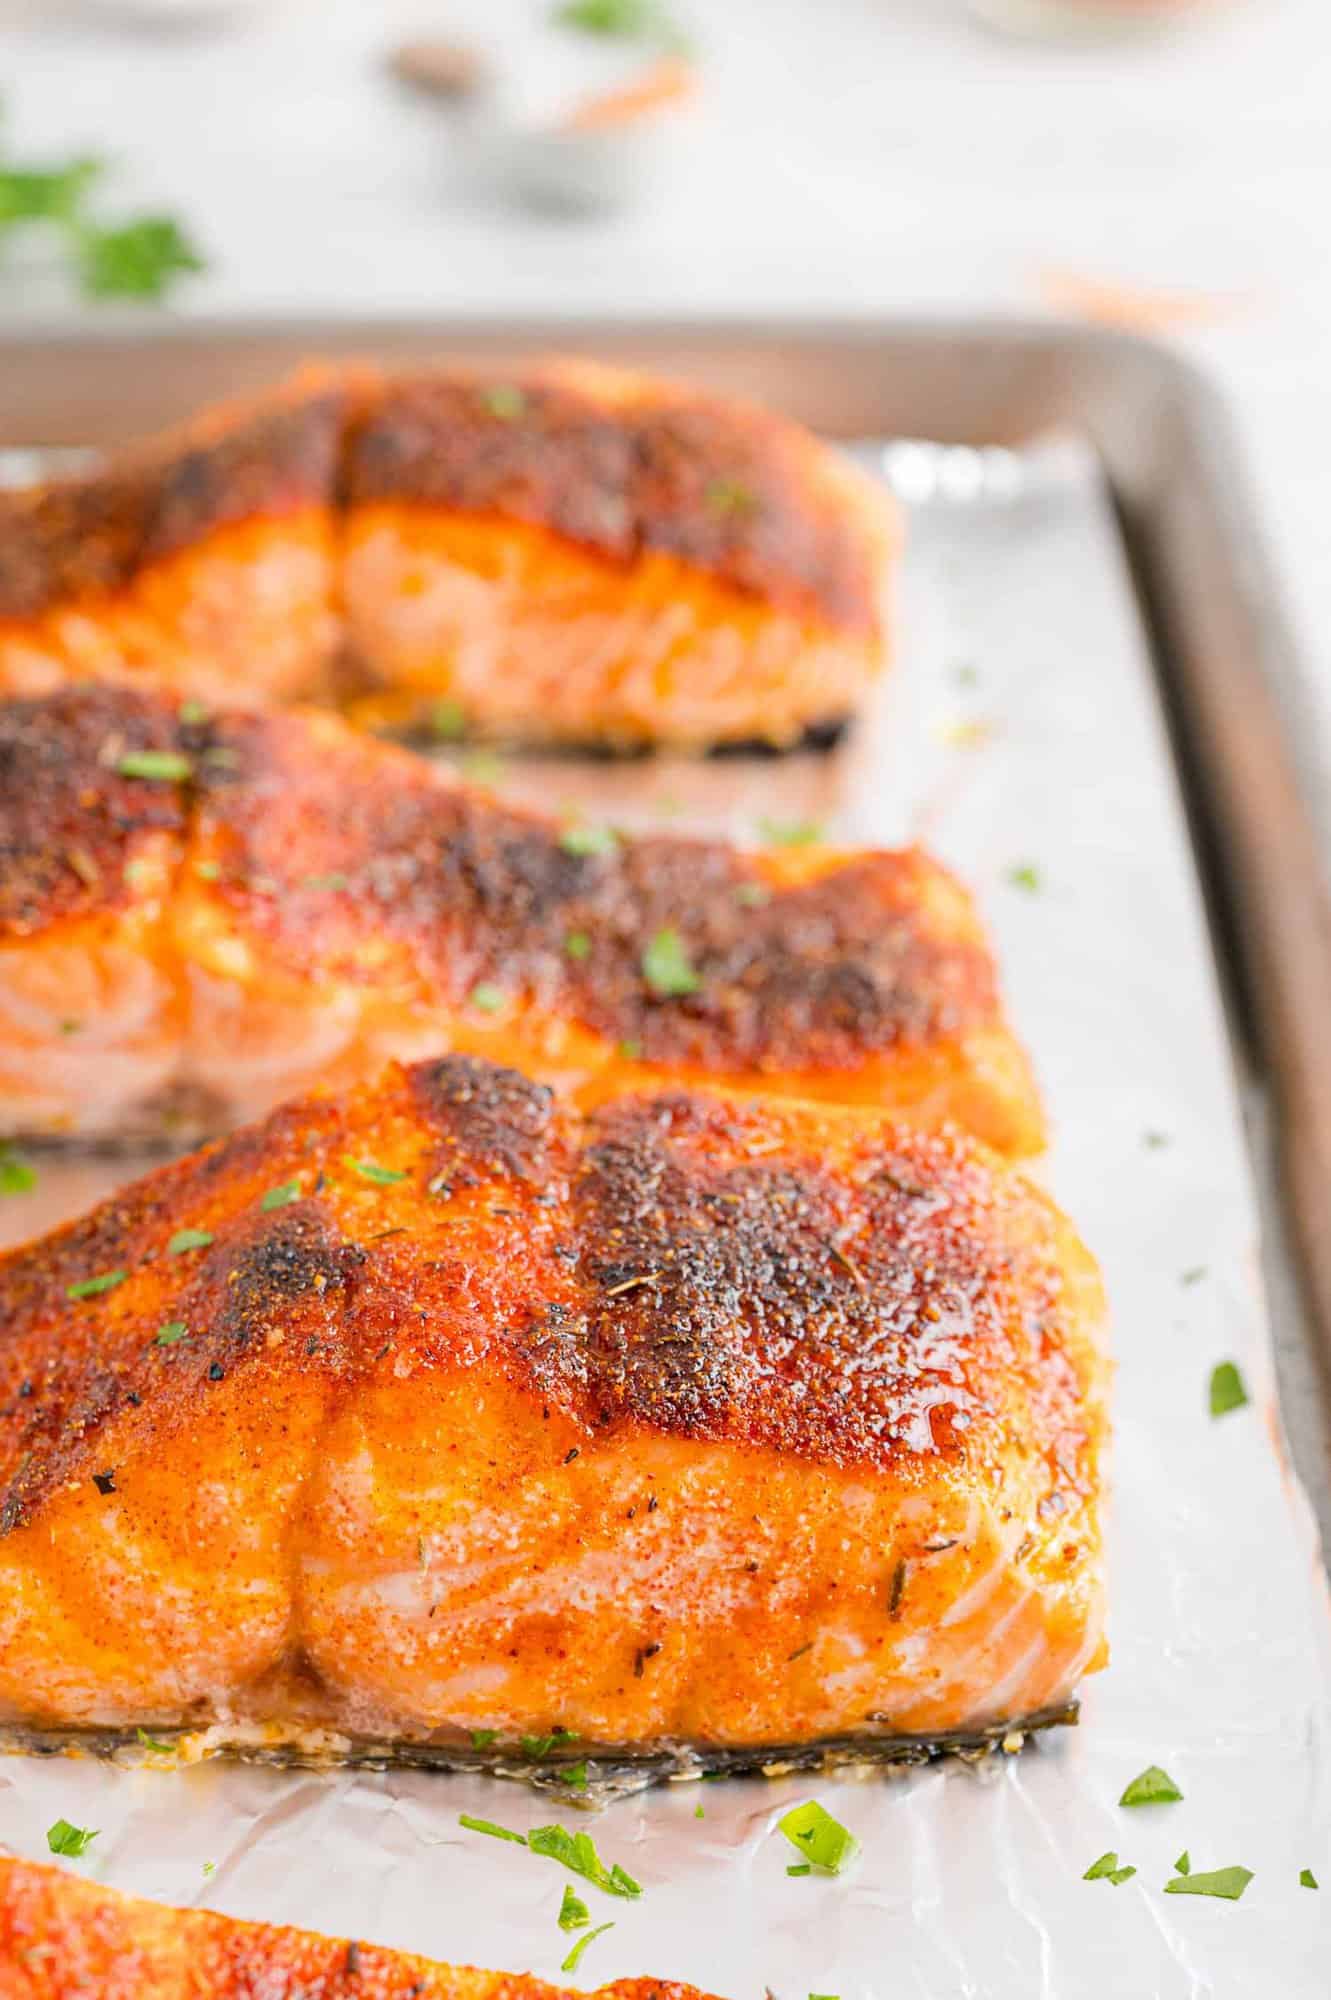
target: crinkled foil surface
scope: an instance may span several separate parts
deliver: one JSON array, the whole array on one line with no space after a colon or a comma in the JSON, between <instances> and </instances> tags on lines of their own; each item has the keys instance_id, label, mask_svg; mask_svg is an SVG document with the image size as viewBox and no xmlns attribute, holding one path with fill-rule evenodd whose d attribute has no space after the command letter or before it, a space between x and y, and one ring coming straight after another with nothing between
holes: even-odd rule
<instances>
[{"instance_id":1,"label":"crinkled foil surface","mask_svg":"<svg viewBox=\"0 0 1331 2000\"><path fill-rule=\"evenodd\" d=\"M576 1885L610 1931L589 1949L575 1984L641 1973L682 1978L731 2000L917 2000L1248 2000L1321 2000L1331 1989L1331 1623L1311 1511L1289 1467L1275 1401L1272 1332L1259 1273L1257 1207L1236 1074L1162 715L1111 508L1091 458L1072 444L1014 457L899 445L876 457L912 508L901 661L868 725L831 756L602 766L511 761L502 787L551 807L572 799L629 823L726 830L751 839L758 816L816 818L850 842L928 841L975 886L997 935L1014 1020L1035 1054L1057 1127L1049 1181L1105 1264L1118 1353L1110 1668L1086 1685L1082 1725L1036 1741L1022 1756L899 1774L675 1784L586 1815L499 1780L408 1774L323 1775L226 1766L124 1771L73 1758L0 1758L0 1843L37 1857L57 1815L101 1831L79 1869L144 1895L411 1948L448 1960L555 1975L570 1942L555 1921L567 1874L552 1862L459 1828L461 1811L525 1829L556 1819L584 1827L644 1885L637 1902ZM777 1816L813 1795L859 1835L863 1856L845 1877L790 1879ZM4 1202L0 1228L13 1239L75 1211L135 1170L133 1162L47 1161L38 1193ZM1256 1874L1240 1904L1161 1893L1182 1849L1198 1870L1240 1862ZM1176 1778L1184 1802L1134 1811L1116 1805L1126 1781L1154 1762ZM1225 1358L1240 1364L1252 1401L1218 1420L1208 1415L1209 1372ZM1139 1872L1120 1887L1080 1878L1108 1848Z\"/></svg>"}]
</instances>

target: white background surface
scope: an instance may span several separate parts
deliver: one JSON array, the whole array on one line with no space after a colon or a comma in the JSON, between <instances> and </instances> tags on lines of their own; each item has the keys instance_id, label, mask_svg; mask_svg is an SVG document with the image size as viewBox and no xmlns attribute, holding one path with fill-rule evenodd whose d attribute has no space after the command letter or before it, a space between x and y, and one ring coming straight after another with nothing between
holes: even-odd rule
<instances>
[{"instance_id":1,"label":"white background surface","mask_svg":"<svg viewBox=\"0 0 1331 2000\"><path fill-rule=\"evenodd\" d=\"M218 10L208 31L133 26L134 0L0 0L0 79L12 145L33 154L91 146L116 160L108 205L170 207L185 218L209 253L210 273L181 292L176 310L203 313L265 310L872 313L934 306L1026 312L1046 309L1042 277L1052 267L1112 281L1200 290L1230 302L1222 319L1185 337L1222 375L1237 403L1324 718L1324 771L1331 777L1331 639L1320 597L1331 549L1324 471L1331 442L1331 12L1323 0L1241 0L1173 37L1106 49L1009 41L973 27L962 0L677 0L699 40L705 88L674 128L650 194L613 218L573 222L535 216L497 198L449 114L407 97L383 75L380 54L404 33L434 29L477 40L529 105L579 60L568 37L547 32L547 0L251 0ZM44 287L0 279L0 318L50 307Z\"/></svg>"}]
</instances>

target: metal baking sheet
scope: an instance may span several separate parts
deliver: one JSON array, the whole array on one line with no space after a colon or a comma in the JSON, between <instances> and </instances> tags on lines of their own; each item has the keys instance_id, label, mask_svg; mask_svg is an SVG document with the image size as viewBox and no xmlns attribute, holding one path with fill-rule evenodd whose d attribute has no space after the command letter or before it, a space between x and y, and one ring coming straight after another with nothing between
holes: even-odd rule
<instances>
[{"instance_id":1,"label":"metal baking sheet","mask_svg":"<svg viewBox=\"0 0 1331 2000\"><path fill-rule=\"evenodd\" d=\"M587 1897L613 1929L587 1953L580 1984L643 1972L686 1979L732 2000L979 1995L988 2000L1160 2000L1323 1995L1331 1938L1331 1619L1312 1515L1283 1449L1253 1170L1267 1115L1266 1083L1228 1022L1150 641L1113 491L1084 440L1016 450L862 445L912 510L900 666L864 726L837 753L745 763L509 764L504 788L547 804L574 792L624 820L753 834L758 815L822 818L835 839L924 839L976 887L997 935L1014 1019L1036 1055L1056 1127L1045 1175L1106 1266L1118 1357L1110 1668L1086 1685L1083 1724L977 1770L949 1764L905 1775L679 1785L610 1807L592 1822L499 1781L406 1774L324 1776L227 1767L125 1773L78 1760L0 1760L0 1841L34 1856L58 1814L102 1831L80 1868L142 1893L419 1949L446 1959L553 1973L569 1944L554 1922L565 1877L554 1865L459 1828L460 1811L525 1829L555 1818L583 1825L645 1885L638 1903ZM802 1797L818 1796L864 1843L855 1872L837 1881L790 1881L776 1818ZM40 1191L3 1207L9 1237L77 1208L127 1172L126 1162L45 1163ZM1239 1905L1161 1893L1182 1848L1198 1869L1242 1862L1256 1874ZM1115 1805L1126 1781L1151 1762L1171 1771L1184 1802L1135 1812ZM1252 1401L1217 1421L1207 1413L1208 1374L1224 1358L1240 1364ZM1273 1264L1293 1369L1308 1364L1288 1262ZM1120 1888L1080 1877L1109 1848L1139 1872ZM1329 1886L1319 1895L1298 1885L1303 1867ZM1315 1473L1316 1424L1309 1426L1304 1464ZM1309 1371L1299 1407L1316 1407ZM1273 1230L1285 1213L1267 1188Z\"/></svg>"}]
</instances>

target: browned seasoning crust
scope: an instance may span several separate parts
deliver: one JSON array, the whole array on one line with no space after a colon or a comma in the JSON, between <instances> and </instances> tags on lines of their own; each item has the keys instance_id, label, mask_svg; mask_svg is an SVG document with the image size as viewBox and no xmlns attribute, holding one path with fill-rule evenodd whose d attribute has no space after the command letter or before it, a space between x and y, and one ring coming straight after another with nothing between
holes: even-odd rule
<instances>
[{"instance_id":1,"label":"browned seasoning crust","mask_svg":"<svg viewBox=\"0 0 1331 2000\"><path fill-rule=\"evenodd\" d=\"M180 842L175 894L215 908L276 967L364 984L386 976L385 963L438 1004L463 1008L477 987L489 985L656 1064L689 1064L715 1072L852 1072L870 1058L1003 1024L993 964L979 925L954 921L955 884L917 850L826 856L743 853L721 843L652 836L595 855L570 851L566 828L442 779L433 767L321 718L289 713L229 714L193 723L160 698L103 687L0 706L0 940L32 937L68 918L124 908L134 897L134 858L147 830L164 831ZM698 990L668 995L655 991L645 965L650 944L672 931ZM180 784L119 774L125 756L145 749L185 758L190 776ZM928 898L945 887L950 910L940 918ZM584 956L570 954L569 938L585 940Z\"/></svg>"},{"instance_id":2,"label":"browned seasoning crust","mask_svg":"<svg viewBox=\"0 0 1331 2000\"><path fill-rule=\"evenodd\" d=\"M0 621L26 619L67 602L116 595L145 568L203 541L217 528L238 522L280 519L310 508L327 509L334 493L346 403L344 387L312 373L257 404L221 407L179 431L126 453L90 473L29 490L0 492Z\"/></svg>"},{"instance_id":3,"label":"browned seasoning crust","mask_svg":"<svg viewBox=\"0 0 1331 2000\"><path fill-rule=\"evenodd\" d=\"M181 1910L127 1895L57 1868L0 1856L0 1992L6 2000L559 2000L570 1993L537 1977L450 1966L370 1944L326 1937L307 1931L240 1921L205 1909ZM623 1979L597 1989L589 2000L706 2000L696 1990L669 1980Z\"/></svg>"},{"instance_id":4,"label":"browned seasoning crust","mask_svg":"<svg viewBox=\"0 0 1331 2000\"><path fill-rule=\"evenodd\" d=\"M491 513L547 529L615 563L628 566L649 550L668 554L768 603L818 615L851 632L874 632L881 616L881 551L846 534L844 498L820 475L821 455L807 434L754 407L652 382L637 397L609 400L582 387L576 368L539 374L436 373L388 380L364 404L351 426L344 459L342 499L348 507L399 501L479 515Z\"/></svg>"},{"instance_id":5,"label":"browned seasoning crust","mask_svg":"<svg viewBox=\"0 0 1331 2000\"><path fill-rule=\"evenodd\" d=\"M851 1112L735 1103L703 1093L628 1094L584 1115L518 1074L459 1056L397 1072L343 1100L311 1100L139 1182L73 1225L0 1259L0 1529L39 1521L45 1502L73 1482L119 1491L125 1468L192 1425L227 1381L260 1402L295 1377L335 1394L403 1372L493 1367L584 1438L632 1434L720 1441L913 1479L946 1464L1002 1484L1004 1459L1017 1450L1063 1505L1092 1491L1096 1442L1064 1243L1045 1199L959 1135L926 1134ZM213 1239L182 1254L169 1247L179 1228L202 1229ZM125 1276L84 1298L69 1291L111 1273ZM177 1322L189 1338L159 1344L157 1330Z\"/></svg>"}]
</instances>

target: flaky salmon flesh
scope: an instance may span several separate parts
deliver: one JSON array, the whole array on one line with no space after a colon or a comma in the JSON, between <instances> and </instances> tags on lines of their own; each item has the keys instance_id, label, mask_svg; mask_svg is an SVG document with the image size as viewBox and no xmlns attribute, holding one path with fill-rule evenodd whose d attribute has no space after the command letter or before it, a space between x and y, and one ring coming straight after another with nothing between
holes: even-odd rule
<instances>
[{"instance_id":1,"label":"flaky salmon flesh","mask_svg":"<svg viewBox=\"0 0 1331 2000\"><path fill-rule=\"evenodd\" d=\"M240 1921L207 1910L179 1909L123 1894L55 1868L0 1855L0 2000L572 2000L571 1992L536 1977L445 1965L357 1941L331 1939L308 1931ZM639 1977L597 1988L586 2000L707 2000L696 1989L673 1982Z\"/></svg>"},{"instance_id":2,"label":"flaky salmon flesh","mask_svg":"<svg viewBox=\"0 0 1331 2000\"><path fill-rule=\"evenodd\" d=\"M374 727L629 748L660 744L692 749L751 741L783 746L833 731L857 709L888 656L887 589L900 531L884 491L800 427L749 406L666 381L567 360L507 372L440 370L404 376L316 368L254 405L229 408L78 479L0 497L0 694L33 695L84 680L125 681L210 701L335 702Z\"/></svg>"},{"instance_id":3,"label":"flaky salmon flesh","mask_svg":"<svg viewBox=\"0 0 1331 2000\"><path fill-rule=\"evenodd\" d=\"M391 1756L520 1766L532 1743L595 1782L599 1758L723 1768L827 1743L859 1757L1007 1733L1062 1711L1102 1653L1101 1469L1106 1381L1100 1284L1090 1257L1048 1198L976 1142L857 1110L608 1085L592 1110L475 1058L400 1068L344 1097L313 1098L142 1180L80 1221L0 1259L0 1722L6 1742L182 1738L191 1756L226 1746L318 1757Z\"/></svg>"},{"instance_id":4,"label":"flaky salmon flesh","mask_svg":"<svg viewBox=\"0 0 1331 2000\"><path fill-rule=\"evenodd\" d=\"M388 1061L461 1049L594 1093L624 1061L678 1078L954 1120L1012 1156L1038 1149L1044 1124L1029 1066L1003 1015L992 957L969 896L924 853L791 848L753 852L678 838L621 839L604 826L546 820L456 783L427 761L367 737L328 713L210 711L121 688L95 688L0 705L0 1136L199 1136L261 1114L301 1088L352 1083Z\"/></svg>"}]
</instances>

